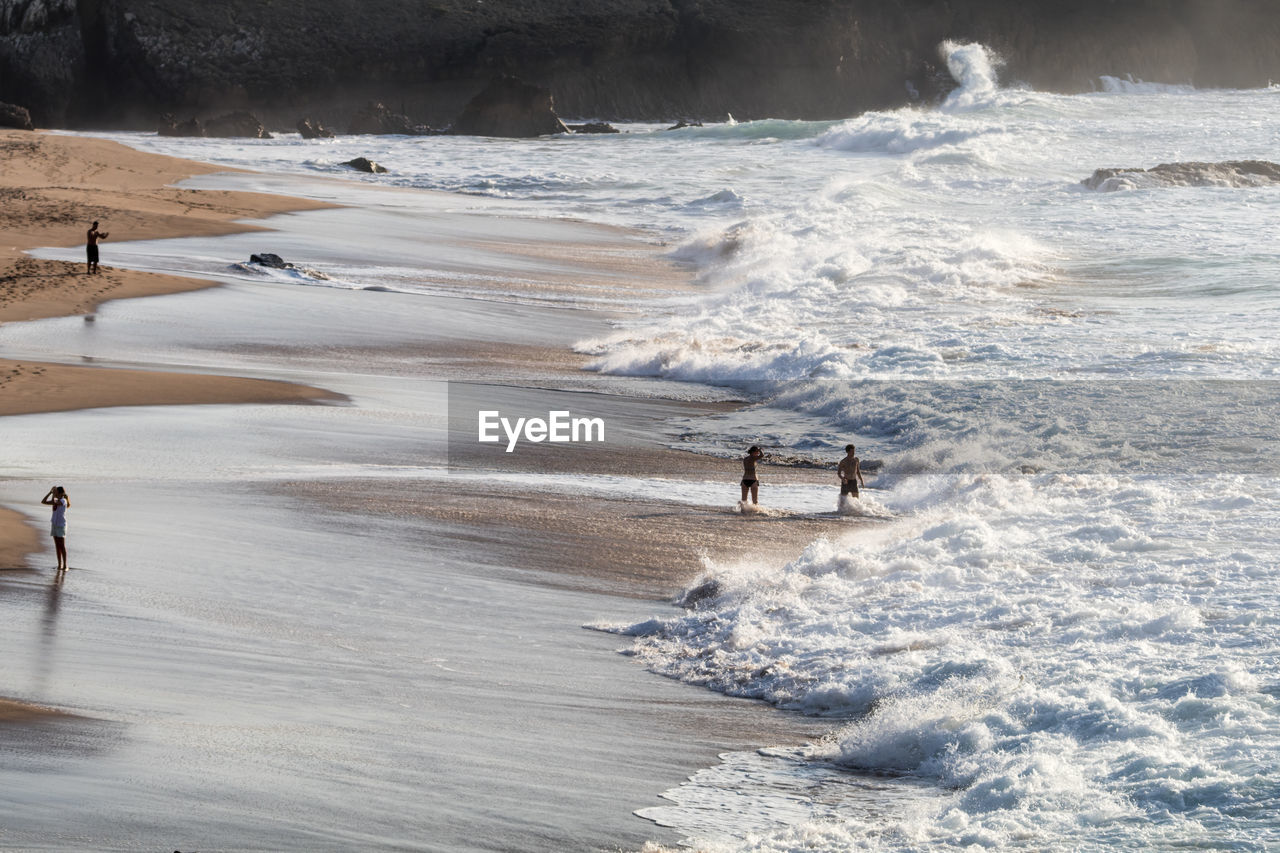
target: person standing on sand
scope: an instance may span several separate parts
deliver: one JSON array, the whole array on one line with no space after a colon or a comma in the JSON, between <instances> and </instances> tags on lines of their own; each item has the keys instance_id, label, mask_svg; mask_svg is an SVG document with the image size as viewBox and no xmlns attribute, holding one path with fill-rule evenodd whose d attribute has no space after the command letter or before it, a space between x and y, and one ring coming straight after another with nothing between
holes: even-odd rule
<instances>
[{"instance_id":1,"label":"person standing on sand","mask_svg":"<svg viewBox=\"0 0 1280 853\"><path fill-rule=\"evenodd\" d=\"M741 483L741 502L746 504L749 492L752 504L758 504L758 480L756 468L756 464L764 456L759 446L751 446L746 457L742 459L744 471Z\"/></svg>"},{"instance_id":2,"label":"person standing on sand","mask_svg":"<svg viewBox=\"0 0 1280 853\"><path fill-rule=\"evenodd\" d=\"M64 571L68 569L67 555L65 542L66 528L66 511L70 506L69 497L62 486L53 486L42 500L41 504L52 506L51 534L54 540L58 564L57 571Z\"/></svg>"},{"instance_id":3,"label":"person standing on sand","mask_svg":"<svg viewBox=\"0 0 1280 853\"><path fill-rule=\"evenodd\" d=\"M99 267L99 255L98 240L106 239L109 235L105 232L100 232L98 229L99 221L94 221L87 233L87 241L86 245L87 255L87 274L92 274L100 272Z\"/></svg>"},{"instance_id":4,"label":"person standing on sand","mask_svg":"<svg viewBox=\"0 0 1280 853\"><path fill-rule=\"evenodd\" d=\"M861 471L859 458L855 454L856 449L853 443L845 446L846 455L839 463L837 470L841 483L841 496L850 495L854 498L859 497L859 485L865 488L865 482Z\"/></svg>"}]
</instances>

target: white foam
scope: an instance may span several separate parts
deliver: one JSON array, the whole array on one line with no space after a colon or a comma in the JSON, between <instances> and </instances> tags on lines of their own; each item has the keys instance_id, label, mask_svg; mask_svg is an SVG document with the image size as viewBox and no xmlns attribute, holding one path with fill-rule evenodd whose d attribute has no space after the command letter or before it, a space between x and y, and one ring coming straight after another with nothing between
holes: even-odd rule
<instances>
[{"instance_id":1,"label":"white foam","mask_svg":"<svg viewBox=\"0 0 1280 853\"><path fill-rule=\"evenodd\" d=\"M997 70L1003 61L984 45L976 43L962 44L945 40L939 47L939 52L953 78L959 83L959 88L949 94L943 105L944 109L952 110L969 108L982 104L994 96L999 89Z\"/></svg>"},{"instance_id":2,"label":"white foam","mask_svg":"<svg viewBox=\"0 0 1280 853\"><path fill-rule=\"evenodd\" d=\"M893 113L868 113L833 128L815 139L816 145L837 150L862 153L908 154L919 151L959 146L987 134L1000 132L999 128L965 121L961 118L938 113L915 113L900 111Z\"/></svg>"},{"instance_id":3,"label":"white foam","mask_svg":"<svg viewBox=\"0 0 1280 853\"><path fill-rule=\"evenodd\" d=\"M632 652L656 672L829 719L833 736L775 771L794 781L817 767L836 770L813 783L814 801L826 801L867 773L908 774L907 807L868 821L852 807L768 811L780 820L752 823L741 773L700 775L702 807L665 810L661 817L709 849L901 849L1022 846L1031 849L1164 849L1213 842L1246 847L1276 832L1271 768L1280 752L1277 575L1274 395L1216 392L1190 380L1280 378L1274 315L1280 307L1280 257L1258 238L1280 220L1280 193L1269 187L1210 186L1162 193L1089 193L1079 183L1098 168L1274 158L1274 91L1208 92L1117 82L1105 93L1067 96L1000 88L989 51L953 44L946 54L960 87L940 108L877 112L839 122L742 122L668 132L647 125L606 140L341 139L318 150L287 139L249 145L145 139L156 150L240 165L315 173L360 153L395 169L360 181L488 194L433 203L602 220L650 228L696 276L700 294L655 304L582 336L598 371L722 385L756 405L688 425L687 446L712 453L756 443L831 464L848 441L879 463L859 508L880 519L854 539L816 542L792 565L708 566L716 591L687 612L636 621ZM739 492L734 481L675 484L575 477L528 487L679 500L728 512ZM835 486L792 494L766 484L760 497L779 512L833 513ZM319 262L315 267L346 282L391 275L392 262L357 276ZM417 202L405 209L407 244L431 212ZM1034 391L1022 379L1075 379L1073 387Z\"/></svg>"},{"instance_id":4,"label":"white foam","mask_svg":"<svg viewBox=\"0 0 1280 853\"><path fill-rule=\"evenodd\" d=\"M858 772L899 773L933 780L956 793L924 814L886 825L837 822L851 850L887 834L894 849L921 831L934 843L963 846L977 836L999 844L1072 846L1101 833L1147 840L1160 814L1172 813L1192 836L1204 820L1221 829L1220 812L1236 800L1241 775L1264 772L1258 762L1280 746L1280 725L1257 712L1277 705L1257 677L1222 652L1222 644L1252 648L1256 628L1207 617L1195 589L1238 570L1242 559L1196 522L1198 497L1160 491L1124 506L1096 500L1097 491L1121 489L1043 477L1013 505L1004 497L1011 483L987 477L975 481L964 504L937 506L874 537L814 543L798 561L780 569L758 566L711 570L719 592L687 614L647 626L634 652L659 672L805 712L859 718L807 752L809 760L832 762ZM1230 610L1268 609L1246 585L1227 593L1214 583L1216 601ZM1224 714L1249 716L1248 748L1217 734ZM1166 531L1136 537L1162 546L1164 557L1134 556L1133 535L1140 529ZM797 831L794 826L754 849L772 850ZM1228 835L1248 835L1248 820L1224 824ZM1090 524L1104 505L1107 524ZM1232 525L1246 531L1253 522L1237 519Z\"/></svg>"},{"instance_id":5,"label":"white foam","mask_svg":"<svg viewBox=\"0 0 1280 853\"><path fill-rule=\"evenodd\" d=\"M1131 75L1122 78L1103 74L1099 79L1103 92L1113 94L1136 95L1183 95L1195 92L1195 88L1191 85L1148 82L1140 79L1136 79Z\"/></svg>"}]
</instances>

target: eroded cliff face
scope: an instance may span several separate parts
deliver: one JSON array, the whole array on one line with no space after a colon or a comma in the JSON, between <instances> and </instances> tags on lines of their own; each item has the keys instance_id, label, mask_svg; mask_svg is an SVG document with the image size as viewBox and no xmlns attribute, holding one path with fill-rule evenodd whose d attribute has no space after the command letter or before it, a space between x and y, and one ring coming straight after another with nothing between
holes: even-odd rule
<instances>
[{"instance_id":1,"label":"eroded cliff face","mask_svg":"<svg viewBox=\"0 0 1280 853\"><path fill-rule=\"evenodd\" d=\"M1005 58L1004 79L1056 90L1089 90L1103 74L1206 86L1258 86L1280 77L1280 26L1268 0L1044 0L1016 3L1003 0L263 0L0 0L0 100L27 105L40 125L152 125L161 112L210 114L233 108L253 108L277 126L290 126L303 113L340 126L366 99L379 99L428 124L445 124L492 75L507 71L552 89L561 115L627 119L693 117L841 118L871 108L901 104L917 93L929 99L949 85L936 49L943 39L982 41Z\"/></svg>"},{"instance_id":2,"label":"eroded cliff face","mask_svg":"<svg viewBox=\"0 0 1280 853\"><path fill-rule=\"evenodd\" d=\"M0 0L0 100L26 106L30 109L37 124L45 124L66 114L86 71L86 66L75 0ZM58 105L51 111L47 108L52 105Z\"/></svg>"}]
</instances>

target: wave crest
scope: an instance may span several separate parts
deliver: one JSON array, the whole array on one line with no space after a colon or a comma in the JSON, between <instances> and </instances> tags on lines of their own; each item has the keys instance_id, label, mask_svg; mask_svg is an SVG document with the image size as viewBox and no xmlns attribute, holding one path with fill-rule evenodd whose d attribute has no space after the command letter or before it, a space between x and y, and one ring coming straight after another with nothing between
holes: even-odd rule
<instances>
[{"instance_id":1,"label":"wave crest","mask_svg":"<svg viewBox=\"0 0 1280 853\"><path fill-rule=\"evenodd\" d=\"M869 113L833 128L816 138L814 144L820 147L859 153L909 154L917 151L960 145L982 136L996 132L995 128L962 124L945 115L901 111L892 113Z\"/></svg>"},{"instance_id":2,"label":"wave crest","mask_svg":"<svg viewBox=\"0 0 1280 853\"><path fill-rule=\"evenodd\" d=\"M939 51L953 78L959 84L959 88L950 93L943 104L943 109L965 109L989 102L999 89L998 80L998 69L1004 62L999 56L982 44L976 43L962 44L948 40L939 45Z\"/></svg>"}]
</instances>

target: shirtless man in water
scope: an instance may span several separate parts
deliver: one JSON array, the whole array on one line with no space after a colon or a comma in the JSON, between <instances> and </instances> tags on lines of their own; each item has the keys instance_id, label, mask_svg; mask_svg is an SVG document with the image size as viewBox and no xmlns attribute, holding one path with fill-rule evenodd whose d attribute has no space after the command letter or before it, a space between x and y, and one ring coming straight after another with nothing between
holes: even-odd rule
<instances>
[{"instance_id":1,"label":"shirtless man in water","mask_svg":"<svg viewBox=\"0 0 1280 853\"><path fill-rule=\"evenodd\" d=\"M845 447L846 455L840 462L837 469L841 482L841 496L848 494L855 498L859 497L859 485L865 488L865 482L861 471L859 458L855 454L855 446L850 444Z\"/></svg>"},{"instance_id":2,"label":"shirtless man in water","mask_svg":"<svg viewBox=\"0 0 1280 853\"><path fill-rule=\"evenodd\" d=\"M759 446L753 446L749 448L747 456L742 459L744 471L741 483L741 503L746 503L749 492L752 504L758 504L758 479L756 469L756 464L764 456Z\"/></svg>"},{"instance_id":3,"label":"shirtless man in water","mask_svg":"<svg viewBox=\"0 0 1280 853\"><path fill-rule=\"evenodd\" d=\"M94 221L87 233L87 274L92 274L100 272L99 267L99 257L98 240L105 239L108 237L108 233L98 231L99 221Z\"/></svg>"}]
</instances>

